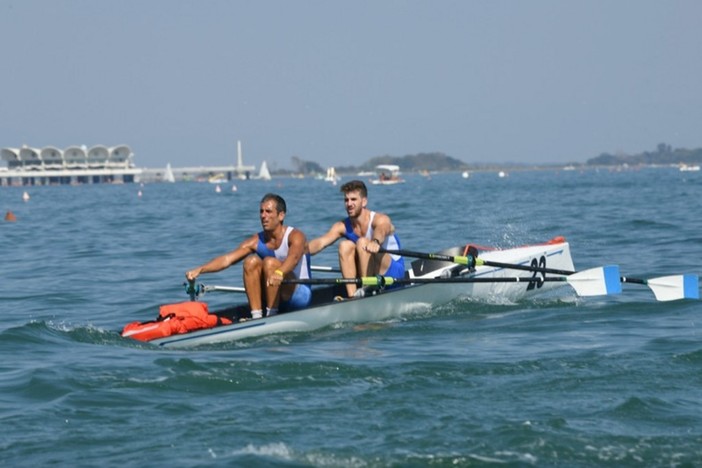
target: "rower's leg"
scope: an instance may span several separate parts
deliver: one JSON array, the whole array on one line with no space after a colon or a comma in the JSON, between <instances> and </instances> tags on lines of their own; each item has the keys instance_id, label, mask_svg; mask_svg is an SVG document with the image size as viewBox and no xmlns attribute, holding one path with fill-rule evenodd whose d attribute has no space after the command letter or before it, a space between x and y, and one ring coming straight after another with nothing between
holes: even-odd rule
<instances>
[{"instance_id":1,"label":"rower's leg","mask_svg":"<svg viewBox=\"0 0 702 468\"><path fill-rule=\"evenodd\" d=\"M243 275L244 283L249 304L251 310L262 310L262 282L263 278L262 271L263 264L260 258L256 255L250 255L243 261Z\"/></svg>"},{"instance_id":2,"label":"rower's leg","mask_svg":"<svg viewBox=\"0 0 702 468\"><path fill-rule=\"evenodd\" d=\"M342 240L339 245L339 263L342 275L345 278L354 278L357 276L356 249L356 244L348 240ZM346 284L347 293L348 297L352 297L358 287L354 284Z\"/></svg>"},{"instance_id":3,"label":"rower's leg","mask_svg":"<svg viewBox=\"0 0 702 468\"><path fill-rule=\"evenodd\" d=\"M390 254L384 254L378 253L372 256L371 269L370 275L384 275L387 271L391 264L392 260Z\"/></svg>"},{"instance_id":4,"label":"rower's leg","mask_svg":"<svg viewBox=\"0 0 702 468\"><path fill-rule=\"evenodd\" d=\"M265 291L266 305L269 309L273 309L277 310L279 307L280 297L280 293L282 289L282 286L288 287L287 290L291 286L294 288L295 285L270 285L265 281ZM274 257L267 257L263 259L263 271L264 281L268 278L276 274L275 270L281 266L281 262Z\"/></svg>"},{"instance_id":5,"label":"rower's leg","mask_svg":"<svg viewBox=\"0 0 702 468\"><path fill-rule=\"evenodd\" d=\"M360 276L370 276L378 274L374 260L374 255L368 252L365 248L368 243L368 239L364 238L360 238L356 244L356 255L358 266L358 271Z\"/></svg>"}]
</instances>

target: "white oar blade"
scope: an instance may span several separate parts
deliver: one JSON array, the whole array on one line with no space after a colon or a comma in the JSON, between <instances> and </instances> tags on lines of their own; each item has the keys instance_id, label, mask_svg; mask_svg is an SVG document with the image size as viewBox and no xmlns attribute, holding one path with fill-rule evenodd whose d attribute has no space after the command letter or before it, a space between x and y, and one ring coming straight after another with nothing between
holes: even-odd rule
<instances>
[{"instance_id":1,"label":"white oar blade","mask_svg":"<svg viewBox=\"0 0 702 468\"><path fill-rule=\"evenodd\" d=\"M690 274L678 275L654 278L647 280L647 285L653 292L658 301L670 301L684 299L699 299L699 280L698 275Z\"/></svg>"},{"instance_id":2,"label":"white oar blade","mask_svg":"<svg viewBox=\"0 0 702 468\"><path fill-rule=\"evenodd\" d=\"M622 292L619 269L618 265L610 265L608 266L595 268L581 271L566 277L568 282L575 290L579 296L592 296L618 294Z\"/></svg>"}]
</instances>

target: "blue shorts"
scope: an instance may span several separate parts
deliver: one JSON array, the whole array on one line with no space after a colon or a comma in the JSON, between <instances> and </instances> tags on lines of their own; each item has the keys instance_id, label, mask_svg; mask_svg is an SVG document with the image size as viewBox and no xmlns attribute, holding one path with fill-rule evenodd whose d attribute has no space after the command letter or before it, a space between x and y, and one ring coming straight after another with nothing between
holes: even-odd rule
<instances>
[{"instance_id":1,"label":"blue shorts","mask_svg":"<svg viewBox=\"0 0 702 468\"><path fill-rule=\"evenodd\" d=\"M401 258L396 260L392 259L391 263L387 270L382 276L389 276L398 279L402 279L405 275L405 271L404 260L405 259Z\"/></svg>"},{"instance_id":2,"label":"blue shorts","mask_svg":"<svg viewBox=\"0 0 702 468\"><path fill-rule=\"evenodd\" d=\"M281 310L285 311L289 311L299 309L306 307L311 303L312 295L311 289L310 285L304 284L298 284L296 287L290 300L283 302L281 302L280 306Z\"/></svg>"}]
</instances>

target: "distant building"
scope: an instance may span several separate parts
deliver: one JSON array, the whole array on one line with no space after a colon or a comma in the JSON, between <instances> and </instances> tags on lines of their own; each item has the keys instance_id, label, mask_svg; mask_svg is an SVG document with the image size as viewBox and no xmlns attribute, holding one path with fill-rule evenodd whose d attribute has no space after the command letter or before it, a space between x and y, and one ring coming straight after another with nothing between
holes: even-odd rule
<instances>
[{"instance_id":1,"label":"distant building","mask_svg":"<svg viewBox=\"0 0 702 468\"><path fill-rule=\"evenodd\" d=\"M20 148L2 148L0 158L7 163L7 167L0 167L0 185L44 185L110 183L132 183L141 175L142 170L135 167L133 162L134 156L132 149L127 145L108 147L100 144L89 148L85 146L70 146L64 150L51 146L36 148L25 145Z\"/></svg>"}]
</instances>

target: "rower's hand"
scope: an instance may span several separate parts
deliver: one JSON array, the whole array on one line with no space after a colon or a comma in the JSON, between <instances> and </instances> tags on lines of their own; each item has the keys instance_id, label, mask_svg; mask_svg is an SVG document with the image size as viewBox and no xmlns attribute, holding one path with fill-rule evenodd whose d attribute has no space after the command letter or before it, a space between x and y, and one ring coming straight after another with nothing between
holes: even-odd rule
<instances>
[{"instance_id":1,"label":"rower's hand","mask_svg":"<svg viewBox=\"0 0 702 468\"><path fill-rule=\"evenodd\" d=\"M279 286L281 285L284 278L285 277L276 270L276 272L269 276L267 278L266 282L267 286Z\"/></svg>"},{"instance_id":2,"label":"rower's hand","mask_svg":"<svg viewBox=\"0 0 702 468\"><path fill-rule=\"evenodd\" d=\"M197 277L199 276L200 272L200 268L197 268L186 272L185 276L188 282L194 282Z\"/></svg>"},{"instance_id":3,"label":"rower's hand","mask_svg":"<svg viewBox=\"0 0 702 468\"><path fill-rule=\"evenodd\" d=\"M363 245L363 249L372 254L378 253L380 249L380 243L375 240L376 239L372 239L367 241L366 241L364 247Z\"/></svg>"}]
</instances>

